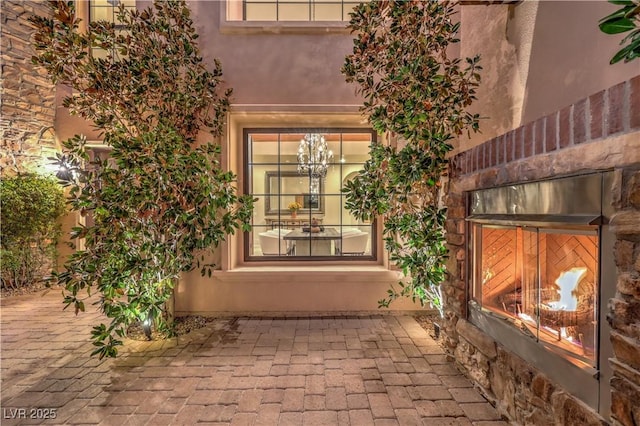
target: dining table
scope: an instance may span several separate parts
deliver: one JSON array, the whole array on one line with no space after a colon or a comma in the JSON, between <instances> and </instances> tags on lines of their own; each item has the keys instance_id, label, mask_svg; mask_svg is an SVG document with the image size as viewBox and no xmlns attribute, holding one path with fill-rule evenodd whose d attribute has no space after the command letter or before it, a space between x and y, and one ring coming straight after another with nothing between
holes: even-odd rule
<instances>
[{"instance_id":1,"label":"dining table","mask_svg":"<svg viewBox=\"0 0 640 426\"><path fill-rule=\"evenodd\" d=\"M341 240L342 236L336 229L332 228L324 227L322 231L318 232L311 232L300 229L294 230L283 236L284 240L295 242L295 256L329 256L334 255L336 246L335 242Z\"/></svg>"}]
</instances>

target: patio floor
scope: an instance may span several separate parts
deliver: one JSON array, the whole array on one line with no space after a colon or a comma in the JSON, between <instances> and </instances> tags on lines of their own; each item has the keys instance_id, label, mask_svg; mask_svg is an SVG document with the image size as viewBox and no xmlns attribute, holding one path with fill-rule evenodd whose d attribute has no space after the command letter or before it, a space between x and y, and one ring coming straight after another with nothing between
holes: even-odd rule
<instances>
[{"instance_id":1,"label":"patio floor","mask_svg":"<svg viewBox=\"0 0 640 426\"><path fill-rule=\"evenodd\" d=\"M76 318L71 310L62 311L60 291L2 299L1 311L1 397L3 425L27 424L176 425L203 424L260 425L466 425L489 426L507 425L490 405L444 356L442 349L412 317L391 315L299 317L295 318L223 318L214 320L206 327L169 341L155 342L126 341L117 359L100 361L89 356L93 347L89 341L90 328L101 319L91 304Z\"/></svg>"}]
</instances>

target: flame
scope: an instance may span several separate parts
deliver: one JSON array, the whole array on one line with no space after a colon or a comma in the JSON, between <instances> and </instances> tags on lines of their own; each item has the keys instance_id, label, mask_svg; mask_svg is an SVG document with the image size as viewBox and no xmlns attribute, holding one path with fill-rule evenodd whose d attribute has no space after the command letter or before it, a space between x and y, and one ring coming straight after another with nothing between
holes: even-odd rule
<instances>
[{"instance_id":1,"label":"flame","mask_svg":"<svg viewBox=\"0 0 640 426\"><path fill-rule=\"evenodd\" d=\"M519 313L518 316L520 318L523 320L535 323L536 322L534 318L529 315L525 313Z\"/></svg>"},{"instance_id":2,"label":"flame","mask_svg":"<svg viewBox=\"0 0 640 426\"><path fill-rule=\"evenodd\" d=\"M573 311L577 310L578 300L574 293L575 289L582 278L587 271L587 268L583 267L575 267L573 268L562 272L555 282L559 288L558 293L560 296L560 300L556 301L548 302L548 304L552 309L557 310Z\"/></svg>"}]
</instances>

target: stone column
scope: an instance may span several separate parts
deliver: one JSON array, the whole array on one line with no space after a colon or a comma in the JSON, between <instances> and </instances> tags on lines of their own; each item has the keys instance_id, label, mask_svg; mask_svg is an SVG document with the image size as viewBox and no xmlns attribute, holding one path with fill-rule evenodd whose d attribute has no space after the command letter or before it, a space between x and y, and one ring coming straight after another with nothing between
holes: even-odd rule
<instances>
[{"instance_id":1,"label":"stone column","mask_svg":"<svg viewBox=\"0 0 640 426\"><path fill-rule=\"evenodd\" d=\"M617 276L616 297L610 301L608 320L612 327L611 342L615 357L610 360L613 371L611 382L612 390L612 418L615 424L630 426L640 424L640 361L640 171L627 169L617 172L614 193L614 207L617 211L610 222L611 230L616 236L614 255L617 268Z\"/></svg>"},{"instance_id":2,"label":"stone column","mask_svg":"<svg viewBox=\"0 0 640 426\"><path fill-rule=\"evenodd\" d=\"M49 10L46 2L38 1L4 0L0 3L2 12L1 33L1 57L3 97L0 113L0 133L2 138L0 153L0 174L14 174L20 172L44 172L42 166L47 163L46 157L51 156L56 148L56 140L53 127L55 114L55 87L50 81L45 70L35 68L31 62L34 51L31 45L31 40L34 29L27 19L33 14L46 15Z\"/></svg>"}]
</instances>

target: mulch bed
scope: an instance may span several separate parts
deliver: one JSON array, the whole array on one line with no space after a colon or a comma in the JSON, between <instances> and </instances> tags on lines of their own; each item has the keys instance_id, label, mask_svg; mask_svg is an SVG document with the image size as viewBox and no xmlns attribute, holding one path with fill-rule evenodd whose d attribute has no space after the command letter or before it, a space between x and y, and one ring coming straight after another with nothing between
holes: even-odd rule
<instances>
[{"instance_id":1,"label":"mulch bed","mask_svg":"<svg viewBox=\"0 0 640 426\"><path fill-rule=\"evenodd\" d=\"M440 339L440 335L439 331L440 330L436 331L436 324L441 322L441 318L436 315L415 315L414 318L418 324L422 326L428 333L431 337L437 341L441 340Z\"/></svg>"},{"instance_id":2,"label":"mulch bed","mask_svg":"<svg viewBox=\"0 0 640 426\"><path fill-rule=\"evenodd\" d=\"M175 327L176 335L180 336L201 328L205 327L216 319L215 317L195 316L184 316L175 318ZM0 289L0 297L5 298L15 296L25 295L39 292L45 289L56 291L62 288L58 286L48 287L42 284L15 289L7 288ZM436 332L434 324L440 319L437 315L417 315L413 317L428 333L434 340L439 340L440 336ZM140 323L134 323L128 328L127 337L133 340L148 340ZM156 330L152 330L152 340L161 340L166 339L166 336Z\"/></svg>"},{"instance_id":3,"label":"mulch bed","mask_svg":"<svg viewBox=\"0 0 640 426\"><path fill-rule=\"evenodd\" d=\"M201 328L205 327L216 319L215 317L195 316L185 316L175 318L175 327L176 335L180 336ZM440 341L440 336L436 331L435 325L440 318L436 315L417 315L413 317L428 333L436 341ZM134 323L129 328L127 332L127 338L134 340L148 340L140 323ZM163 334L153 329L151 340L162 340L166 338Z\"/></svg>"},{"instance_id":4,"label":"mulch bed","mask_svg":"<svg viewBox=\"0 0 640 426\"><path fill-rule=\"evenodd\" d=\"M177 336L183 335L193 331L207 326L207 324L213 322L216 318L212 317L196 316L175 317L175 331ZM142 327L142 323L136 322L129 327L127 331L127 338L134 340L148 340ZM151 340L163 340L168 337L154 329L152 331Z\"/></svg>"}]
</instances>

